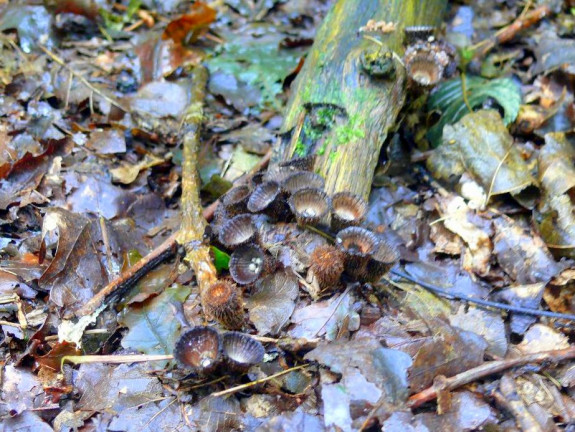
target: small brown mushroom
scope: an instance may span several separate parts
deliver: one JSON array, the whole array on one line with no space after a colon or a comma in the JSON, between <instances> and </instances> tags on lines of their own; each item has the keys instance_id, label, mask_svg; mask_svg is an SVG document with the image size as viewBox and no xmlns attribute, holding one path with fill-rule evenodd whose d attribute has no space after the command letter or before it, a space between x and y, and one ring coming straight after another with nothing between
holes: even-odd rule
<instances>
[{"instance_id":1,"label":"small brown mushroom","mask_svg":"<svg viewBox=\"0 0 575 432\"><path fill-rule=\"evenodd\" d=\"M174 357L180 367L201 375L206 374L212 371L217 367L221 360L220 354L221 352L221 342L220 337L217 331L210 327L204 326L197 326L191 328L182 334L176 343L174 350Z\"/></svg>"}]
</instances>

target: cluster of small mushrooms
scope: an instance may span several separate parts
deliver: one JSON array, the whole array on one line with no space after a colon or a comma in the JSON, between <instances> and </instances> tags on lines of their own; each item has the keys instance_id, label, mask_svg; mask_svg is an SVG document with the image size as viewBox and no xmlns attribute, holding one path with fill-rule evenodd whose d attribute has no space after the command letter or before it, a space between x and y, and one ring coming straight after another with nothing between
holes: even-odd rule
<instances>
[{"instance_id":1,"label":"cluster of small mushrooms","mask_svg":"<svg viewBox=\"0 0 575 432\"><path fill-rule=\"evenodd\" d=\"M324 190L324 178L312 171L314 157L291 159L266 172L253 175L247 184L236 186L223 196L207 235L209 242L220 249L230 253L229 276L223 276L203 294L204 311L228 329L238 330L244 328L245 320L242 296L261 279L280 271L285 271L284 264L271 252L269 243L262 238L263 224L294 226L294 221L300 229L310 228L335 238L334 245L324 244L318 246L310 253L308 274L312 274L323 292L335 291L343 281L373 282L379 280L399 259L397 251L375 233L360 226L366 214L367 204L363 198L348 192L340 192L330 196ZM200 374L214 370L222 356L225 363L233 365L234 371L247 370L248 365L258 363L263 358L264 350L260 343L246 334L235 332L224 333L221 343L218 333L210 327L200 326L186 331L177 343L174 355L180 366Z\"/></svg>"},{"instance_id":2,"label":"cluster of small mushrooms","mask_svg":"<svg viewBox=\"0 0 575 432\"><path fill-rule=\"evenodd\" d=\"M376 282L399 260L398 252L373 232L360 226L366 217L367 205L363 198L348 192L340 192L330 196L324 191L325 179L313 172L314 156L291 159L266 172L253 175L247 184L237 186L226 193L216 211L214 220L206 234L206 240L220 249L230 253L229 276L223 276L202 295L202 304L206 313L228 329L240 330L246 325L242 296L260 281L278 271L285 271L286 264L275 257L269 243L262 238L262 220L276 224L296 224L302 229L311 228L335 239L334 244L323 244L315 247L309 255L308 273L323 292L335 291L342 281ZM181 367L199 375L215 371L222 364L232 371L245 372L253 365L262 361L265 351L261 343L249 335L235 331L225 332L222 337L213 327L197 326L184 332L175 346L174 356ZM402 61L410 83L417 89L431 89L442 79L451 76L455 70L455 50L447 44L434 38L434 27L414 26L405 28L406 50ZM364 70L374 78L392 78L395 74L395 55L381 44L379 48L365 51L361 59Z\"/></svg>"}]
</instances>

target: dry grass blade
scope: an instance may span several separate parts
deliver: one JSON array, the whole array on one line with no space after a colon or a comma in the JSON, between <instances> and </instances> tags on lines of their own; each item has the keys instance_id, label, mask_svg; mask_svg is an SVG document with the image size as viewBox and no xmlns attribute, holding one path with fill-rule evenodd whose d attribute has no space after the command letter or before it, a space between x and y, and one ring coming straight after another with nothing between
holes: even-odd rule
<instances>
[{"instance_id":1,"label":"dry grass blade","mask_svg":"<svg viewBox=\"0 0 575 432\"><path fill-rule=\"evenodd\" d=\"M265 378L249 382L245 384L240 385L218 392L213 393L209 396L214 397L218 397L227 395L232 394L237 392L257 385L274 379L294 371L300 370L312 366L309 364L305 364L290 368L285 370L269 376Z\"/></svg>"}]
</instances>

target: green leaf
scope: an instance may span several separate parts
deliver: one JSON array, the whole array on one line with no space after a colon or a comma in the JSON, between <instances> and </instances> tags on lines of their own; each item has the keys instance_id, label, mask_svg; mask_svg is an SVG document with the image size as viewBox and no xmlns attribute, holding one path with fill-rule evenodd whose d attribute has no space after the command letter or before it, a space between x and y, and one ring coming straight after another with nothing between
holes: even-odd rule
<instances>
[{"instance_id":1,"label":"green leaf","mask_svg":"<svg viewBox=\"0 0 575 432\"><path fill-rule=\"evenodd\" d=\"M282 83L286 76L296 68L306 48L287 49L281 48L280 44L285 36L272 26L261 24L255 24L245 29L243 34L226 37L227 42L221 45L213 57L208 58L206 62L211 74L219 72L234 76L239 81L231 92L246 100L251 98L247 94L259 99L258 103L281 109L276 97L282 90ZM253 94L259 94L259 98Z\"/></svg>"},{"instance_id":2,"label":"green leaf","mask_svg":"<svg viewBox=\"0 0 575 432\"><path fill-rule=\"evenodd\" d=\"M211 246L211 250L214 256L214 264L216 269L218 273L229 268L230 255L214 246Z\"/></svg>"},{"instance_id":3,"label":"green leaf","mask_svg":"<svg viewBox=\"0 0 575 432\"><path fill-rule=\"evenodd\" d=\"M512 123L518 115L521 102L521 96L519 87L511 78L504 78L489 80L478 77L465 77L465 84L467 99L472 108L480 107L483 102L489 97L493 98L500 104L504 111L503 121L505 125ZM444 126L453 124L461 119L469 110L464 100L462 82L461 78L455 78L441 84L436 91L430 97L428 103L428 111L438 111L442 114L440 120L428 131L427 136L433 147L437 147L441 142Z\"/></svg>"},{"instance_id":4,"label":"green leaf","mask_svg":"<svg viewBox=\"0 0 575 432\"><path fill-rule=\"evenodd\" d=\"M130 1L124 14L120 15L115 14L105 9L100 8L99 13L103 20L105 30L115 33L121 32L125 24L129 22L139 9L141 5L142 1L140 0L130 0Z\"/></svg>"},{"instance_id":5,"label":"green leaf","mask_svg":"<svg viewBox=\"0 0 575 432\"><path fill-rule=\"evenodd\" d=\"M172 302L184 302L190 293L191 288L178 285L171 285L163 293L141 306L130 307L123 314L120 319L121 324L128 327L129 331L122 340L122 346L127 349L133 349L148 354L171 354L179 333L180 323L172 317L174 316Z\"/></svg>"}]
</instances>

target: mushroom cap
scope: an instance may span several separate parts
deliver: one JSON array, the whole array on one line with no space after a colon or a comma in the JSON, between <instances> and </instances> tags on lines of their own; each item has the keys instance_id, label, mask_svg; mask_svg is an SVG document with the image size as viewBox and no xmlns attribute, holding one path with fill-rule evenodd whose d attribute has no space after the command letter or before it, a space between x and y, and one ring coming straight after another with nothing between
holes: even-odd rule
<instances>
[{"instance_id":1,"label":"mushroom cap","mask_svg":"<svg viewBox=\"0 0 575 432\"><path fill-rule=\"evenodd\" d=\"M321 245L316 247L310 255L310 269L316 277L319 284L322 289L332 288L333 286L337 284L344 270L344 255L340 250L333 246L329 245Z\"/></svg>"},{"instance_id":2,"label":"mushroom cap","mask_svg":"<svg viewBox=\"0 0 575 432\"><path fill-rule=\"evenodd\" d=\"M223 334L222 342L223 352L229 365L235 369L246 370L253 365L261 362L264 358L265 350L262 344L250 336L246 334L238 332L227 332Z\"/></svg>"},{"instance_id":3,"label":"mushroom cap","mask_svg":"<svg viewBox=\"0 0 575 432\"><path fill-rule=\"evenodd\" d=\"M248 183L251 190L255 190L260 184L264 182L265 172L258 172L254 174L249 178L249 183Z\"/></svg>"},{"instance_id":4,"label":"mushroom cap","mask_svg":"<svg viewBox=\"0 0 575 432\"><path fill-rule=\"evenodd\" d=\"M262 183L256 187L249 199L247 205L247 209L251 212L256 213L264 210L270 206L278 197L281 191L279 183L274 181L268 181Z\"/></svg>"},{"instance_id":5,"label":"mushroom cap","mask_svg":"<svg viewBox=\"0 0 575 432\"><path fill-rule=\"evenodd\" d=\"M440 62L436 58L434 54L430 53L421 53L412 57L406 65L409 78L414 82L423 87L431 87L437 84L443 76L444 68Z\"/></svg>"},{"instance_id":6,"label":"mushroom cap","mask_svg":"<svg viewBox=\"0 0 575 432\"><path fill-rule=\"evenodd\" d=\"M316 159L315 155L307 155L309 156L295 158L282 162L277 165L280 167L290 167L296 169L296 170L309 171L313 170L314 164Z\"/></svg>"},{"instance_id":7,"label":"mushroom cap","mask_svg":"<svg viewBox=\"0 0 575 432\"><path fill-rule=\"evenodd\" d=\"M202 302L208 315L212 316L225 326L229 328L235 329L242 328L244 321L244 317L242 301L239 289L236 285L226 280L219 280L212 284L203 294Z\"/></svg>"},{"instance_id":8,"label":"mushroom cap","mask_svg":"<svg viewBox=\"0 0 575 432\"><path fill-rule=\"evenodd\" d=\"M406 49L404 56L404 61L408 76L410 81L424 88L428 88L437 84L443 76L448 75L447 70L453 67L454 59L454 54L451 48L448 44L417 41Z\"/></svg>"},{"instance_id":9,"label":"mushroom cap","mask_svg":"<svg viewBox=\"0 0 575 432\"><path fill-rule=\"evenodd\" d=\"M359 227L349 227L337 233L336 244L340 250L349 256L364 257L369 257L378 249L378 239L374 233L366 229Z\"/></svg>"},{"instance_id":10,"label":"mushroom cap","mask_svg":"<svg viewBox=\"0 0 575 432\"><path fill-rule=\"evenodd\" d=\"M359 225L364 218L367 211L367 204L365 200L359 196L350 192L341 192L334 195L331 200L332 206L332 226L334 230L338 231L352 225Z\"/></svg>"},{"instance_id":11,"label":"mushroom cap","mask_svg":"<svg viewBox=\"0 0 575 432\"><path fill-rule=\"evenodd\" d=\"M330 200L326 193L320 189L315 189L309 188L307 189L300 189L291 196L289 200L289 205L292 212L295 216L298 222L303 225L315 225L325 217L329 212L331 208Z\"/></svg>"},{"instance_id":12,"label":"mushroom cap","mask_svg":"<svg viewBox=\"0 0 575 432\"><path fill-rule=\"evenodd\" d=\"M234 281L241 285L251 284L251 283L255 282L262 273L265 265L265 255L263 250L259 247L255 245L244 245L234 251L231 256L229 264L229 271Z\"/></svg>"},{"instance_id":13,"label":"mushroom cap","mask_svg":"<svg viewBox=\"0 0 575 432\"><path fill-rule=\"evenodd\" d=\"M197 373L202 374L212 372L221 360L220 356L221 350L221 341L218 332L212 328L207 326L197 326L191 328L182 334L176 343L174 350L174 356L179 366L185 369L190 369Z\"/></svg>"},{"instance_id":14,"label":"mushroom cap","mask_svg":"<svg viewBox=\"0 0 575 432\"><path fill-rule=\"evenodd\" d=\"M426 40L435 33L435 27L431 26L419 25L413 26L406 26L404 29L404 33L406 38L406 42L410 44L419 40Z\"/></svg>"},{"instance_id":15,"label":"mushroom cap","mask_svg":"<svg viewBox=\"0 0 575 432\"><path fill-rule=\"evenodd\" d=\"M325 185L325 181L323 177L315 173L307 171L300 171L292 174L283 181L281 186L284 191L290 194L292 194L302 189L323 189Z\"/></svg>"},{"instance_id":16,"label":"mushroom cap","mask_svg":"<svg viewBox=\"0 0 575 432\"><path fill-rule=\"evenodd\" d=\"M378 247L369 260L365 272L365 280L371 282L376 282L390 270L400 258L399 252L388 242L380 239Z\"/></svg>"},{"instance_id":17,"label":"mushroom cap","mask_svg":"<svg viewBox=\"0 0 575 432\"><path fill-rule=\"evenodd\" d=\"M244 244L254 241L257 235L257 230L253 222L252 216L249 214L240 214L228 220L222 224L218 238L221 244L228 248L233 249Z\"/></svg>"},{"instance_id":18,"label":"mushroom cap","mask_svg":"<svg viewBox=\"0 0 575 432\"><path fill-rule=\"evenodd\" d=\"M232 215L244 212L246 211L246 206L251 193L250 188L246 185L239 185L241 186L236 186L229 190L222 198L221 202L224 207L228 213Z\"/></svg>"}]
</instances>

